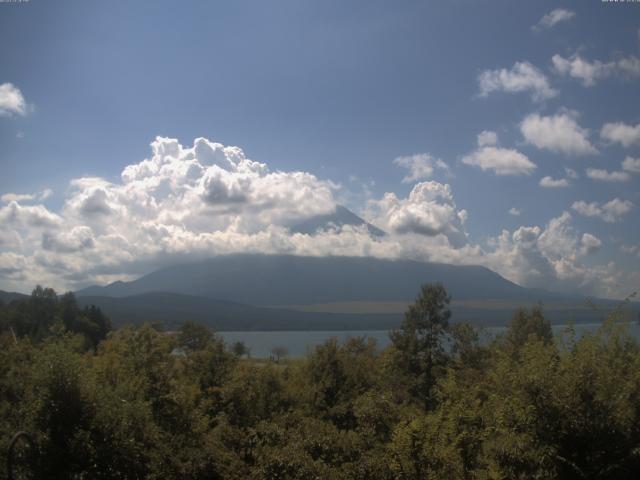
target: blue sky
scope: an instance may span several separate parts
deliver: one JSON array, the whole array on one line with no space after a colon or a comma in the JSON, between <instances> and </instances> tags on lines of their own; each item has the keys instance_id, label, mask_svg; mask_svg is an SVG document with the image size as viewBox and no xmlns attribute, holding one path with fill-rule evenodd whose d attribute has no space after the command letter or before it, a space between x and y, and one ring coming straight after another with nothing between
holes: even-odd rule
<instances>
[{"instance_id":1,"label":"blue sky","mask_svg":"<svg viewBox=\"0 0 640 480\"><path fill-rule=\"evenodd\" d=\"M123 169L151 157L150 143L158 136L176 139L186 150L199 137L242 148L247 158L266 164L271 172L308 172L320 188L331 182L329 203L342 203L398 235L393 245L365 247L385 256L408 256L461 263L481 263L522 284L621 297L640 286L639 160L640 156L640 3L610 4L594 0L575 2L274 1L97 2L32 0L24 3L0 3L0 84L17 89L25 104L10 103L6 86L4 112L0 117L0 191L6 224L15 223L11 237L0 243L0 288L26 289L34 281L57 281L60 288L127 277L180 255L227 252L217 244L163 248L139 254L146 261L134 268L131 260L110 259L106 269L96 253L117 235L135 244L141 232L117 231L114 217L83 219L71 209L103 188L108 201L116 203ZM207 203L218 233L242 222L242 233L253 236L271 225L288 226L286 215L261 213L260 222L247 215L214 207ZM62 225L83 232L91 246L59 248ZM57 218L46 227L17 217L33 215L38 205ZM205 220L180 219L180 228L202 236ZM296 242L295 253L331 254L331 247L300 247ZM430 167L412 181L402 182L412 164ZM98 176L112 186L84 183L70 186L73 179ZM450 186L445 195L432 183L428 195L415 189L422 181ZM316 198L316 208L293 212L292 219L323 210ZM466 236L464 250L453 239L453 230ZM482 131L494 132L481 147L476 138ZM457 213L444 223L442 205ZM161 218L154 212L155 225L176 225ZM502 231L507 230L510 244L500 246ZM34 273L25 277L17 266L28 266ZM396 202L383 201L387 193L395 195ZM181 203L189 212L200 207ZM566 241L562 253L552 249ZM443 251L444 237L452 245ZM81 275L89 267L98 273ZM435 167L438 158L447 168Z\"/></svg>"}]
</instances>

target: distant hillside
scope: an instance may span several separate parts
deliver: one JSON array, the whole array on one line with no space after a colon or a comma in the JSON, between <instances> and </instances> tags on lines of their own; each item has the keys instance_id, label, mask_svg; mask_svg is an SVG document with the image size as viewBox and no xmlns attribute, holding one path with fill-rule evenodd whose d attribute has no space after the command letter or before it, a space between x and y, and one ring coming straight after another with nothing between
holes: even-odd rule
<instances>
[{"instance_id":1,"label":"distant hillside","mask_svg":"<svg viewBox=\"0 0 640 480\"><path fill-rule=\"evenodd\" d=\"M139 295L118 298L89 296L79 298L80 305L95 305L100 307L111 319L115 326L126 324L140 324L144 322L161 322L168 328L176 328L185 321L189 320L205 324L218 331L267 330L356 330L397 328L402 316L397 314L337 314L305 312L257 307L207 298L169 293L147 293Z\"/></svg>"},{"instance_id":2,"label":"distant hillside","mask_svg":"<svg viewBox=\"0 0 640 480\"><path fill-rule=\"evenodd\" d=\"M257 307L196 296L157 292L118 298L110 297L79 297L80 305L97 305L110 317L115 327L125 324L140 324L146 322L161 322L166 328L175 329L185 321L190 320L205 324L218 331L252 331L303 330L386 330L399 327L403 317L403 312L398 310L385 313L332 313ZM491 326L506 325L512 318L516 305L503 305L482 304L471 306L465 302L452 305L452 322L466 322L479 326ZM552 323L565 323L570 320L585 322L599 322L606 316L607 310L598 311L587 309L580 305L566 306L551 305L544 313Z\"/></svg>"},{"instance_id":3,"label":"distant hillside","mask_svg":"<svg viewBox=\"0 0 640 480\"><path fill-rule=\"evenodd\" d=\"M0 290L0 301L4 303L8 303L14 300L22 299L27 297L28 296L21 293L13 292L7 292Z\"/></svg>"},{"instance_id":4,"label":"distant hillside","mask_svg":"<svg viewBox=\"0 0 640 480\"><path fill-rule=\"evenodd\" d=\"M403 301L415 299L421 284L428 282L442 282L455 300L478 299L507 299L540 300L553 295L520 287L486 268L477 266L459 266L403 260L387 260L368 257L305 257L282 255L255 255L244 254L221 256L195 263L177 265L156 271L131 282L117 282L105 287L91 287L77 292L79 296L103 296L120 297L152 292L168 292L199 296L254 305L293 305L351 301Z\"/></svg>"},{"instance_id":5,"label":"distant hillside","mask_svg":"<svg viewBox=\"0 0 640 480\"><path fill-rule=\"evenodd\" d=\"M388 330L399 326L408 302L378 302L374 301L297 305L266 308L190 295L158 292L152 292L124 297L90 296L78 296L80 306L96 305L100 307L112 321L115 327L127 324L140 324L146 322L159 322L169 329L176 329L185 321L190 320L205 324L218 331L339 330ZM516 300L500 301L468 300L454 300L451 306L453 322L466 322L479 326L495 326L508 324L517 306L530 307L533 302ZM570 320L581 322L600 322L616 303L612 302L600 303L600 310L594 310L584 302L555 302L545 304L545 314L552 323L565 323ZM25 299L27 295L0 291L0 299L5 303L18 299ZM634 320L638 314L638 305L634 303L628 311L627 320Z\"/></svg>"},{"instance_id":6,"label":"distant hillside","mask_svg":"<svg viewBox=\"0 0 640 480\"><path fill-rule=\"evenodd\" d=\"M547 316L554 323L600 321L618 302L597 299L598 311L591 308L586 297L567 295L520 287L484 267L472 266L459 266L411 261L353 257L302 257L282 255L256 255L243 254L216 257L202 262L177 265L156 271L131 282L117 282L104 287L92 287L76 292L81 302L98 304L116 323L137 323L156 320L174 326L185 320L201 321L219 330L334 330L392 328L400 324L406 305L416 297L421 284L440 281L452 296L453 320L482 325L505 325L519 305L528 307L542 301ZM631 304L629 318L635 319L639 309L637 304Z\"/></svg>"}]
</instances>

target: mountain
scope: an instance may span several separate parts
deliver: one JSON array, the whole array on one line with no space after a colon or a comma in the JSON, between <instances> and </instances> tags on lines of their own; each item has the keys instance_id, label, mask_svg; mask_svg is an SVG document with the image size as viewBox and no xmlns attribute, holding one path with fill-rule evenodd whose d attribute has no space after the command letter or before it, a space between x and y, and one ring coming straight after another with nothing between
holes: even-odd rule
<instances>
[{"instance_id":1,"label":"mountain","mask_svg":"<svg viewBox=\"0 0 640 480\"><path fill-rule=\"evenodd\" d=\"M331 213L323 215L318 215L305 220L291 227L290 231L310 235L315 233L320 230L326 230L330 228L341 227L346 225L351 226L366 226L369 234L375 237L380 237L386 235L384 231L367 222L363 219L342 205L337 205L335 211Z\"/></svg>"},{"instance_id":2,"label":"mountain","mask_svg":"<svg viewBox=\"0 0 640 480\"><path fill-rule=\"evenodd\" d=\"M618 302L596 299L599 309L593 309L584 297L524 288L509 281L487 268L476 266L460 266L404 260L389 260L366 257L306 257L281 255L236 254L215 257L207 260L163 268L130 282L119 281L103 287L95 286L76 292L80 305L98 305L112 320L115 325L158 321L173 329L186 320L202 322L218 330L363 330L396 328L400 323L405 309L417 296L421 284L440 281L452 296L451 308L454 321L463 321L482 326L504 325L510 320L516 308L543 302L546 316L555 323L600 321ZM0 300L6 303L25 295L0 291ZM638 315L638 303L630 305L631 315Z\"/></svg>"},{"instance_id":3,"label":"mountain","mask_svg":"<svg viewBox=\"0 0 640 480\"><path fill-rule=\"evenodd\" d=\"M486 268L477 266L460 266L404 260L389 260L366 257L306 257L283 255L238 254L221 256L198 262L167 267L130 282L118 282L102 287L92 287L76 292L80 296L100 296L121 297L153 292L168 292L205 297L259 306L277 305L281 306L353 301L407 301L415 298L421 284L429 282L442 282L455 300L480 299L508 299L541 300L543 295L518 286Z\"/></svg>"},{"instance_id":4,"label":"mountain","mask_svg":"<svg viewBox=\"0 0 640 480\"><path fill-rule=\"evenodd\" d=\"M5 303L9 303L14 300L19 300L25 298L27 298L27 295L21 293L13 292L8 292L0 290L0 302Z\"/></svg>"}]
</instances>

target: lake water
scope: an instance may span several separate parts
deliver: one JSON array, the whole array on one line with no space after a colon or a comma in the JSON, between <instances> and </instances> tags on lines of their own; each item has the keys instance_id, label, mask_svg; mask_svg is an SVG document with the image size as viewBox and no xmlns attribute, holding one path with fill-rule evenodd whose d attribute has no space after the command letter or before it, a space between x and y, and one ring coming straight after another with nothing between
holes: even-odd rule
<instances>
[{"instance_id":1,"label":"lake water","mask_svg":"<svg viewBox=\"0 0 640 480\"><path fill-rule=\"evenodd\" d=\"M334 337L342 342L349 338L366 336L375 339L379 348L384 348L390 343L388 330L367 330L365 331L257 331L235 332L219 332L220 336L229 344L239 341L243 341L250 350L251 357L258 358L268 358L272 349L276 347L286 347L289 357L298 357L305 356L308 351ZM486 327L479 330L481 338L487 341L504 331L505 327ZM578 336L586 332L594 332L600 327L602 323L591 323L587 324L576 324L572 326ZM636 323L626 324L630 334L640 340L640 326ZM567 325L552 325L553 332L558 336L566 329Z\"/></svg>"}]
</instances>

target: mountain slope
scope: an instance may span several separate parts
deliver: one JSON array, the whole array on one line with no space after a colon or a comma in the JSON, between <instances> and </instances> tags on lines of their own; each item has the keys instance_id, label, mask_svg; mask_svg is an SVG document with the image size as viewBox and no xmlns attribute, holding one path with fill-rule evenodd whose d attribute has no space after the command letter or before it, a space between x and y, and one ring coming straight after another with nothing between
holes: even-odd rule
<instances>
[{"instance_id":1,"label":"mountain slope","mask_svg":"<svg viewBox=\"0 0 640 480\"><path fill-rule=\"evenodd\" d=\"M4 303L9 303L14 300L18 300L22 299L27 298L27 295L21 293L13 292L8 292L0 290L0 301Z\"/></svg>"},{"instance_id":2,"label":"mountain slope","mask_svg":"<svg viewBox=\"0 0 640 480\"><path fill-rule=\"evenodd\" d=\"M334 212L324 215L315 216L295 225L290 228L292 232L302 233L311 235L315 233L319 230L325 230L330 228L341 227L346 225L355 226L365 226L370 234L375 237L380 237L386 235L384 231L367 222L363 219L342 205L337 205Z\"/></svg>"},{"instance_id":3,"label":"mountain slope","mask_svg":"<svg viewBox=\"0 0 640 480\"><path fill-rule=\"evenodd\" d=\"M168 267L149 274L131 282L117 282L105 287L91 287L78 292L79 296L93 295L119 297L152 292L168 292L207 297L253 305L293 305L349 301L403 301L415 298L421 284L429 282L442 282L454 299L541 299L539 292L534 294L483 267L473 266L459 266L403 260L387 260L368 257L304 257L281 255L254 255L242 254L216 257L205 261Z\"/></svg>"}]
</instances>

